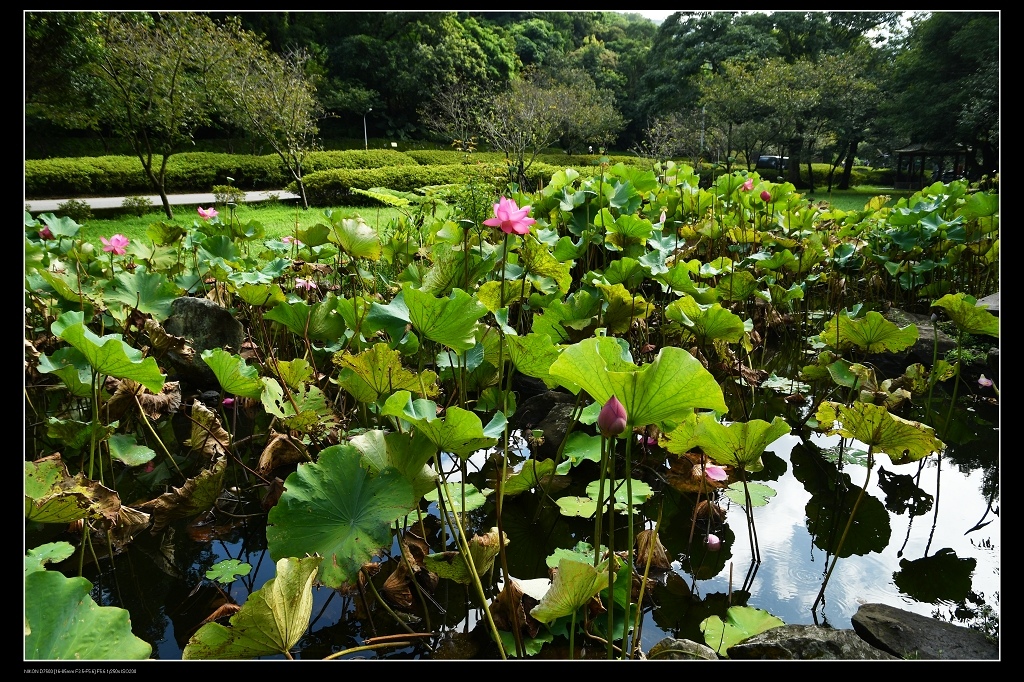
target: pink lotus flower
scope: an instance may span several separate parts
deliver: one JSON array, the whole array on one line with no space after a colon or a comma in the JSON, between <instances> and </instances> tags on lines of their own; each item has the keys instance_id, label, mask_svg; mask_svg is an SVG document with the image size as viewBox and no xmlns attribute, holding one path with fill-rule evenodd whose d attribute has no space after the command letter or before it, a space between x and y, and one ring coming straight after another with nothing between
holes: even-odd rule
<instances>
[{"instance_id":1,"label":"pink lotus flower","mask_svg":"<svg viewBox=\"0 0 1024 682\"><path fill-rule=\"evenodd\" d=\"M41 239L46 240L54 239L54 236L48 226L44 226L43 228L39 230L38 234Z\"/></svg>"},{"instance_id":2,"label":"pink lotus flower","mask_svg":"<svg viewBox=\"0 0 1024 682\"><path fill-rule=\"evenodd\" d=\"M728 474L723 467L711 464L706 464L704 468L705 475L709 480L716 481L723 481L728 479Z\"/></svg>"},{"instance_id":3,"label":"pink lotus flower","mask_svg":"<svg viewBox=\"0 0 1024 682\"><path fill-rule=\"evenodd\" d=\"M218 211L213 207L206 209L201 207L197 207L197 211L200 217L205 221L207 221L212 218L218 216Z\"/></svg>"},{"instance_id":4,"label":"pink lotus flower","mask_svg":"<svg viewBox=\"0 0 1024 682\"><path fill-rule=\"evenodd\" d=\"M116 234L111 237L109 241L106 238L102 237L100 239L103 245L103 252L111 252L117 255L124 255L130 240L122 234Z\"/></svg>"},{"instance_id":5,"label":"pink lotus flower","mask_svg":"<svg viewBox=\"0 0 1024 682\"><path fill-rule=\"evenodd\" d=\"M300 278L296 278L295 283L295 289L303 289L310 290L318 288L316 283L312 280Z\"/></svg>"},{"instance_id":6,"label":"pink lotus flower","mask_svg":"<svg viewBox=\"0 0 1024 682\"><path fill-rule=\"evenodd\" d=\"M766 203L767 203L772 200L771 199L771 194L767 190L763 190L760 194L761 199Z\"/></svg>"},{"instance_id":7,"label":"pink lotus flower","mask_svg":"<svg viewBox=\"0 0 1024 682\"><path fill-rule=\"evenodd\" d=\"M235 399L231 397L225 397L222 401L222 406L226 408L233 407L235 403Z\"/></svg>"},{"instance_id":8,"label":"pink lotus flower","mask_svg":"<svg viewBox=\"0 0 1024 682\"><path fill-rule=\"evenodd\" d=\"M499 202L493 205L495 217L484 221L483 224L494 227L498 227L507 234L527 235L531 227L537 220L526 216L532 207L526 206L520 209L514 201L502 196Z\"/></svg>"},{"instance_id":9,"label":"pink lotus flower","mask_svg":"<svg viewBox=\"0 0 1024 682\"><path fill-rule=\"evenodd\" d=\"M741 185L740 190L743 191L751 191L753 187L753 178L749 178Z\"/></svg>"},{"instance_id":10,"label":"pink lotus flower","mask_svg":"<svg viewBox=\"0 0 1024 682\"><path fill-rule=\"evenodd\" d=\"M706 541L706 549L710 552L718 552L721 548L721 541L719 537L713 534L708 534Z\"/></svg>"},{"instance_id":11,"label":"pink lotus flower","mask_svg":"<svg viewBox=\"0 0 1024 682\"><path fill-rule=\"evenodd\" d=\"M294 243L300 247L304 244L301 241L289 235L282 236L282 242L287 244Z\"/></svg>"},{"instance_id":12,"label":"pink lotus flower","mask_svg":"<svg viewBox=\"0 0 1024 682\"><path fill-rule=\"evenodd\" d=\"M619 435L626 429L627 419L627 414L625 408L614 395L605 403L600 412L597 421L600 432L604 437L609 438Z\"/></svg>"},{"instance_id":13,"label":"pink lotus flower","mask_svg":"<svg viewBox=\"0 0 1024 682\"><path fill-rule=\"evenodd\" d=\"M993 380L986 378L984 374L981 374L978 379L978 383L980 387L991 387L993 384Z\"/></svg>"}]
</instances>

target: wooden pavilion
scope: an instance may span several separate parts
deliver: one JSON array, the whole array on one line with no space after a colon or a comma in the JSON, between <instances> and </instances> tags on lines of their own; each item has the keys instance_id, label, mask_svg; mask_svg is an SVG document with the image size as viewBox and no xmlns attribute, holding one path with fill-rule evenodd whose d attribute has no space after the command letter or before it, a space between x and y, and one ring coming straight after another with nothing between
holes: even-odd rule
<instances>
[{"instance_id":1,"label":"wooden pavilion","mask_svg":"<svg viewBox=\"0 0 1024 682\"><path fill-rule=\"evenodd\" d=\"M896 151L897 157L895 172L894 189L916 190L940 180L946 182L966 176L967 151L960 144L953 148L941 149L922 144L915 144Z\"/></svg>"}]
</instances>

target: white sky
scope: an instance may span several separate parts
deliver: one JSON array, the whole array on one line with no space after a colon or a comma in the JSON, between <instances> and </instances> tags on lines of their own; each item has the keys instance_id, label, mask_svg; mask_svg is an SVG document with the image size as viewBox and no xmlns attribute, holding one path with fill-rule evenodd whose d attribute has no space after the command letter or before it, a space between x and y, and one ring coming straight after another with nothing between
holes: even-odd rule
<instances>
[{"instance_id":1,"label":"white sky","mask_svg":"<svg viewBox=\"0 0 1024 682\"><path fill-rule=\"evenodd\" d=\"M652 20L656 25L660 26L668 16L669 16L678 10L616 10L621 13L631 13L640 14L647 18Z\"/></svg>"}]
</instances>

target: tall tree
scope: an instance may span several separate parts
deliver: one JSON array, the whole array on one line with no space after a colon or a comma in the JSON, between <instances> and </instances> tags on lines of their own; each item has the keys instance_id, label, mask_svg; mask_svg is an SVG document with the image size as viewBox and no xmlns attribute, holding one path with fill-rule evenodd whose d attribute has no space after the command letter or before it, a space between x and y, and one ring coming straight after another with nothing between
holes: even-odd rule
<instances>
[{"instance_id":1,"label":"tall tree","mask_svg":"<svg viewBox=\"0 0 1024 682\"><path fill-rule=\"evenodd\" d=\"M969 162L975 172L988 172L999 167L999 77L1000 17L997 12L959 12L936 12L919 19L912 24L901 54L897 57L885 112L888 118L904 136L904 143L925 143L942 147L963 144L975 152Z\"/></svg>"},{"instance_id":2,"label":"tall tree","mask_svg":"<svg viewBox=\"0 0 1024 682\"><path fill-rule=\"evenodd\" d=\"M250 35L248 40L238 40L237 54L233 56L235 66L230 71L228 92L232 103L229 115L239 126L250 130L267 141L281 159L296 182L304 208L308 208L303 179L305 159L316 147L321 106L316 97L316 91L306 72L309 54L298 48L283 57L270 52Z\"/></svg>"},{"instance_id":3,"label":"tall tree","mask_svg":"<svg viewBox=\"0 0 1024 682\"><path fill-rule=\"evenodd\" d=\"M217 25L208 16L192 13L166 13L140 20L139 15L106 14L101 31L104 45L96 70L99 96L95 104L100 117L131 145L154 189L159 194L166 216L174 218L167 196L166 183L167 164L171 156L192 145L197 128L211 124L227 101L223 94L223 86L230 78L233 31Z\"/></svg>"}]
</instances>

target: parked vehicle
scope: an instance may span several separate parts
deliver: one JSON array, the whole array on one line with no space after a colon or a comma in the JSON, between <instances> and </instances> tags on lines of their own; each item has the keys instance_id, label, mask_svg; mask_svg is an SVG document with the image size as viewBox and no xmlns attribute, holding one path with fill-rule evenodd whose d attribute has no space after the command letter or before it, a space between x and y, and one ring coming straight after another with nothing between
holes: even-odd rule
<instances>
[{"instance_id":1,"label":"parked vehicle","mask_svg":"<svg viewBox=\"0 0 1024 682\"><path fill-rule=\"evenodd\" d=\"M789 157L785 156L761 155L758 160L754 169L765 169L784 170L788 168Z\"/></svg>"}]
</instances>

